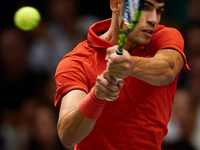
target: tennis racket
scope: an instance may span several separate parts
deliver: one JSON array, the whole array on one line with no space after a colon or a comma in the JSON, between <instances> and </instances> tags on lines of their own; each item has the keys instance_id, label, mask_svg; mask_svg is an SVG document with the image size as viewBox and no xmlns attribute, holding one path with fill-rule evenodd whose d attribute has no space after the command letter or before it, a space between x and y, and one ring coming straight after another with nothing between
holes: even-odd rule
<instances>
[{"instance_id":1,"label":"tennis racket","mask_svg":"<svg viewBox=\"0 0 200 150\"><path fill-rule=\"evenodd\" d=\"M127 41L127 37L129 32L134 29L137 24L138 23L142 13L142 10L144 6L144 0L123 0L123 10L121 19L122 19L120 31L119 36L118 43L118 47L116 51L116 54L121 55L123 54L123 50L126 42Z\"/></svg>"}]
</instances>

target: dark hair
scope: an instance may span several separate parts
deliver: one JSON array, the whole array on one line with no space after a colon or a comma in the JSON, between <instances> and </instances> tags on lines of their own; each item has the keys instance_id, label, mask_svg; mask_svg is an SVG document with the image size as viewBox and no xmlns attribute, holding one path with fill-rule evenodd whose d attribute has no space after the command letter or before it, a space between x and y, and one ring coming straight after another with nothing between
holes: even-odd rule
<instances>
[{"instance_id":1,"label":"dark hair","mask_svg":"<svg viewBox=\"0 0 200 150\"><path fill-rule=\"evenodd\" d=\"M157 0L157 2L161 3L165 3L166 0Z\"/></svg>"}]
</instances>

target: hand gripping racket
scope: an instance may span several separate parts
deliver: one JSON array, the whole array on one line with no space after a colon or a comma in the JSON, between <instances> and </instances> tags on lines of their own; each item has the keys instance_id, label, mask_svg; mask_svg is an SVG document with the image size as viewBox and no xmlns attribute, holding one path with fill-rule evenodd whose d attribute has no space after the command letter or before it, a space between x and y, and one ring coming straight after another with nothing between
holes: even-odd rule
<instances>
[{"instance_id":1,"label":"hand gripping racket","mask_svg":"<svg viewBox=\"0 0 200 150\"><path fill-rule=\"evenodd\" d=\"M118 55L122 55L125 44L127 40L128 34L131 30L133 30L139 21L139 20L141 16L144 5L144 1L146 0L123 0L123 10L121 20L122 18L121 26L119 31L118 46L117 51L116 49L116 54ZM116 81L116 85L117 84L119 79L115 77ZM111 100L106 98L106 100L111 101Z\"/></svg>"}]
</instances>

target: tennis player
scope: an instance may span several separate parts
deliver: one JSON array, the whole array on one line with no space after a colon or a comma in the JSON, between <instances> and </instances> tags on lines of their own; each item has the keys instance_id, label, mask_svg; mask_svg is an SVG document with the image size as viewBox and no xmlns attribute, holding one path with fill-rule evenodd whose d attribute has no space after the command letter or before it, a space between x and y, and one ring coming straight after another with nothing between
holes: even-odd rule
<instances>
[{"instance_id":1,"label":"tennis player","mask_svg":"<svg viewBox=\"0 0 200 150\"><path fill-rule=\"evenodd\" d=\"M86 40L81 43L71 52L64 57L59 64L56 71L55 78L57 86L57 92L55 98L55 107L59 110L58 131L59 136L63 144L67 147L73 147L77 150L161 150L161 146L163 138L167 133L167 127L177 86L177 79L181 69L188 71L190 70L187 64L186 57L184 53L184 41L182 35L178 30L160 25L159 24L165 4L164 0L145 0L145 5L141 19L137 26L130 34L127 41L123 55L118 55L114 54L117 48L117 44L122 12L122 0L110 0L110 5L112 12L112 18L98 22L91 26ZM120 78L117 83L115 77Z\"/></svg>"}]
</instances>

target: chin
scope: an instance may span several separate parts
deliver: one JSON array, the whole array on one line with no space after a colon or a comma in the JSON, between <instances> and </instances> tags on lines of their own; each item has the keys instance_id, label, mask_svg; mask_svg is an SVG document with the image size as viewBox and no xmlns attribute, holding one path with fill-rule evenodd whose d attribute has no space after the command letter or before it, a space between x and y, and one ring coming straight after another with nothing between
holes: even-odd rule
<instances>
[{"instance_id":1,"label":"chin","mask_svg":"<svg viewBox=\"0 0 200 150\"><path fill-rule=\"evenodd\" d=\"M147 46L150 42L150 40L140 40L136 42L138 43L137 44L141 46Z\"/></svg>"},{"instance_id":2,"label":"chin","mask_svg":"<svg viewBox=\"0 0 200 150\"><path fill-rule=\"evenodd\" d=\"M137 45L144 46L148 45L150 42L151 38L148 38L140 36L135 36L129 39L131 40L131 41Z\"/></svg>"}]
</instances>

